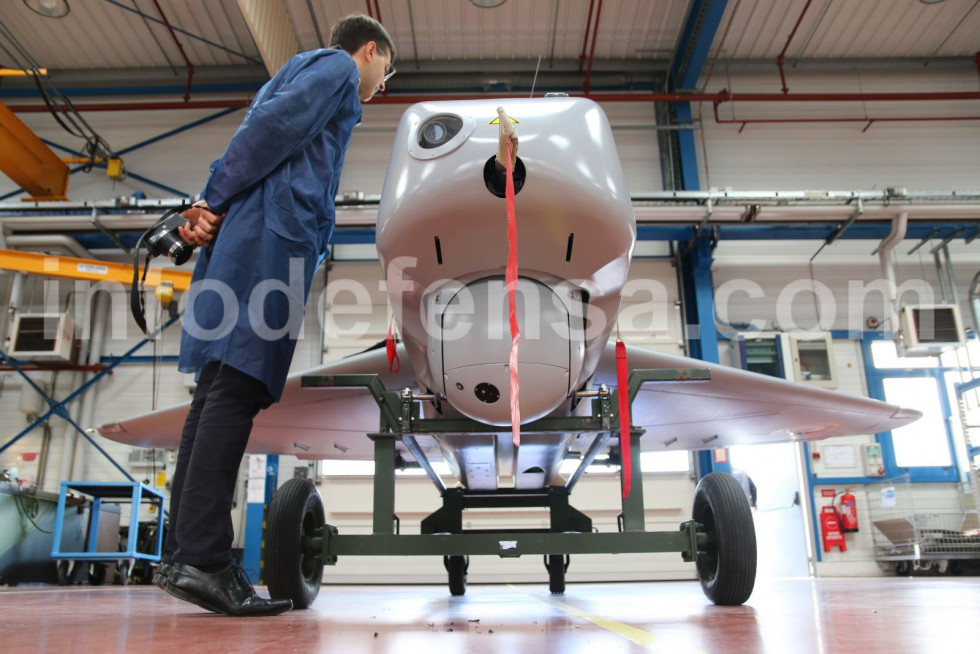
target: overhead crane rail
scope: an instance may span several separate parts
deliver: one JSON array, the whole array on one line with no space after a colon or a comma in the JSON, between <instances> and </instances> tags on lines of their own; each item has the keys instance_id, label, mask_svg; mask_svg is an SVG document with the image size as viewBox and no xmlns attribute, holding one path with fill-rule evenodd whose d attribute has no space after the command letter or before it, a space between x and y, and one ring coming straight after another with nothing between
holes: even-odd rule
<instances>
[{"instance_id":1,"label":"overhead crane rail","mask_svg":"<svg viewBox=\"0 0 980 654\"><path fill-rule=\"evenodd\" d=\"M133 270L131 265L111 262L0 249L0 269L23 272L51 277L95 281L113 281L127 286L132 282ZM189 287L191 279L191 272L157 267L151 267L147 274L145 286L149 288L157 288L171 285L174 292L186 291ZM144 274L141 267L138 274Z\"/></svg>"},{"instance_id":2,"label":"overhead crane rail","mask_svg":"<svg viewBox=\"0 0 980 654\"><path fill-rule=\"evenodd\" d=\"M849 220L860 201L863 209L856 223L887 222L902 212L908 213L910 223L953 221L980 222L980 189L940 190L918 190L902 188L890 188L878 191L788 190L783 191L718 189L705 191L662 191L633 194L632 203L638 225L664 223L702 225L706 217L711 224L766 223L835 223ZM165 210L185 204L187 198L149 199L118 198L113 200L74 202L36 202L0 203L0 226L12 232L31 231L93 231L89 216L93 210L98 210L100 223L108 229L143 231ZM357 197L337 196L336 224L338 228L373 228L377 220L377 207L381 196L357 194Z\"/></svg>"}]
</instances>

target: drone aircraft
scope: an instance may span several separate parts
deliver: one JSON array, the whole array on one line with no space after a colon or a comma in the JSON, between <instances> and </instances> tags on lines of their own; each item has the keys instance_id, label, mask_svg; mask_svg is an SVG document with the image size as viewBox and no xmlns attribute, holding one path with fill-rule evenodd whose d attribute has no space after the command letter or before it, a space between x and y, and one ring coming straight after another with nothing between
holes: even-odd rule
<instances>
[{"instance_id":1,"label":"drone aircraft","mask_svg":"<svg viewBox=\"0 0 980 654\"><path fill-rule=\"evenodd\" d=\"M752 515L740 486L728 474L705 475L696 489L692 517L675 532L646 532L638 452L702 449L882 432L908 424L921 415L916 411L698 360L613 342L613 332L636 238L636 223L609 122L599 105L584 98L548 97L528 99L423 102L409 107L399 122L378 211L376 242L400 344L373 349L290 376L281 401L255 417L248 452L315 458L375 460L373 534L348 535L325 523L323 505L314 485L306 479L292 479L278 490L267 521L265 579L274 597L290 597L297 608L309 607L319 591L324 568L344 555L442 555L453 595L464 594L470 555L543 555L551 592L561 594L571 553L676 552L695 564L704 593L716 604L742 604L751 596L757 566ZM590 519L569 504L569 495L587 466L602 454L620 460L623 509L617 533L594 533ZM414 461L427 472L441 495L442 505L422 521L418 534L401 534L394 518L395 461ZM99 426L102 436L135 446L174 449L178 443L188 403ZM548 508L550 528L492 531L463 529L464 510L501 506ZM517 229L509 238L506 214L509 180ZM520 134L519 154L505 154L501 144L514 137L513 123ZM455 479L447 485L430 464L445 460ZM579 460L578 469L565 479L558 469L568 457ZM516 235L518 258L508 278L508 256ZM511 306L519 329L512 339Z\"/></svg>"}]
</instances>

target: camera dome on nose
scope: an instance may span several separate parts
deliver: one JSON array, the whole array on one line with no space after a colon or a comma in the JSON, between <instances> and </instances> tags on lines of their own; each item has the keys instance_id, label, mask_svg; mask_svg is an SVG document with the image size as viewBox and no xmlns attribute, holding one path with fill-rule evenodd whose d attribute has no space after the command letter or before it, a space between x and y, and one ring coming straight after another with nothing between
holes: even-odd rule
<instances>
[{"instance_id":1,"label":"camera dome on nose","mask_svg":"<svg viewBox=\"0 0 980 654\"><path fill-rule=\"evenodd\" d=\"M439 114L428 119L421 125L418 131L419 145L426 149L434 149L446 143L459 133L463 126L463 121L459 116L448 114Z\"/></svg>"}]
</instances>

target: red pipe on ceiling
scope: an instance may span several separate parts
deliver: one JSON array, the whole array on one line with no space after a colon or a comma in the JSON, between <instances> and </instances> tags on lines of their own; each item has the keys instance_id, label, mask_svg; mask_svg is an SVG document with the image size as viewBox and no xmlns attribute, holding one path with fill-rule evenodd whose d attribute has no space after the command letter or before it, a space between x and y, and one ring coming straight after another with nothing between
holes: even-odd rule
<instances>
[{"instance_id":1,"label":"red pipe on ceiling","mask_svg":"<svg viewBox=\"0 0 980 654\"><path fill-rule=\"evenodd\" d=\"M247 108L250 104L250 100L215 100L207 101L167 102L169 101L150 102L105 103L73 104L76 110L93 112L110 111L135 111L158 110ZM45 113L49 111L47 105L7 105L12 111L20 113Z\"/></svg>"},{"instance_id":2,"label":"red pipe on ceiling","mask_svg":"<svg viewBox=\"0 0 980 654\"><path fill-rule=\"evenodd\" d=\"M108 366L101 364L78 365L70 364L64 364L20 365L16 368L5 364L0 366L0 371L10 371L17 370L26 372L39 371L76 371L99 372L105 370Z\"/></svg>"},{"instance_id":3,"label":"red pipe on ceiling","mask_svg":"<svg viewBox=\"0 0 980 654\"><path fill-rule=\"evenodd\" d=\"M729 94L727 90L723 90L718 94L719 98L713 101L714 115L716 124L740 124L739 133L743 131L747 124L790 124L863 122L868 124L862 129L862 133L867 131L875 122L945 122L975 120L980 120L980 116L900 117L862 118L796 118L774 119L721 119L718 109L721 103L738 100L747 101L776 102L801 101L809 102L832 101L862 101L875 102L976 100L980 98L980 93L972 92L938 92L926 93L808 94L783 95L773 94Z\"/></svg>"},{"instance_id":4,"label":"red pipe on ceiling","mask_svg":"<svg viewBox=\"0 0 980 654\"><path fill-rule=\"evenodd\" d=\"M705 76L702 88L706 88L714 69L717 60L727 39L727 36L740 6L741 0L736 0L729 15L729 20L719 42Z\"/></svg>"},{"instance_id":5,"label":"red pipe on ceiling","mask_svg":"<svg viewBox=\"0 0 980 654\"><path fill-rule=\"evenodd\" d=\"M599 0L596 10L595 20L592 31L592 41L587 72L583 88L585 95L589 95L590 87L590 81L596 46L598 29L603 1L604 0Z\"/></svg>"},{"instance_id":6,"label":"red pipe on ceiling","mask_svg":"<svg viewBox=\"0 0 980 654\"><path fill-rule=\"evenodd\" d=\"M724 89L716 94L703 94L705 101L712 101L716 98L722 102L732 101L755 102L890 102L901 101L972 100L980 100L980 92L975 91L961 92L889 92L867 93L811 93L785 94L763 93L731 93Z\"/></svg>"},{"instance_id":7,"label":"red pipe on ceiling","mask_svg":"<svg viewBox=\"0 0 980 654\"><path fill-rule=\"evenodd\" d=\"M374 19L372 7L371 0L366 0L367 10L368 16Z\"/></svg>"},{"instance_id":8,"label":"red pipe on ceiling","mask_svg":"<svg viewBox=\"0 0 980 654\"><path fill-rule=\"evenodd\" d=\"M170 23L159 4L157 0L152 0L160 16L170 33L185 62L188 75L184 98L185 102L189 101L190 97L192 80L194 73L194 67L187 56Z\"/></svg>"},{"instance_id":9,"label":"red pipe on ceiling","mask_svg":"<svg viewBox=\"0 0 980 654\"><path fill-rule=\"evenodd\" d=\"M597 102L706 102L719 103L739 101L744 102L776 103L795 102L846 102L961 101L980 100L980 91L959 92L849 93L807 93L793 94L771 93L730 93L726 90L714 93L592 93L587 96ZM181 102L147 102L74 104L78 111L129 111L152 110L244 108L250 105L250 100L212 100ZM370 104L410 104L443 100L462 100L485 99L492 97L526 97L526 93L493 94L477 93L445 94L397 94L375 97ZM50 111L46 105L15 105L7 105L14 113L40 113ZM571 94L580 98L585 94Z\"/></svg>"},{"instance_id":10,"label":"red pipe on ceiling","mask_svg":"<svg viewBox=\"0 0 980 654\"><path fill-rule=\"evenodd\" d=\"M580 75L583 71L588 41L592 23L592 14L595 0L590 0L585 35L584 35L582 51L579 58L579 65L578 72Z\"/></svg>"},{"instance_id":11,"label":"red pipe on ceiling","mask_svg":"<svg viewBox=\"0 0 980 654\"><path fill-rule=\"evenodd\" d=\"M786 52L810 5L812 0L807 1L782 50L777 58L777 65L782 83L782 91L784 94L788 92L783 66Z\"/></svg>"},{"instance_id":12,"label":"red pipe on ceiling","mask_svg":"<svg viewBox=\"0 0 980 654\"><path fill-rule=\"evenodd\" d=\"M867 131L874 123L883 122L946 122L980 120L980 116L915 117L850 118L800 118L778 119L723 119L719 116L718 109L721 101L714 101L714 116L716 124L739 124L739 134L744 130L745 126L751 124L791 124L798 123L802 124L825 123L847 123L852 122L867 123L863 129L862 133Z\"/></svg>"}]
</instances>

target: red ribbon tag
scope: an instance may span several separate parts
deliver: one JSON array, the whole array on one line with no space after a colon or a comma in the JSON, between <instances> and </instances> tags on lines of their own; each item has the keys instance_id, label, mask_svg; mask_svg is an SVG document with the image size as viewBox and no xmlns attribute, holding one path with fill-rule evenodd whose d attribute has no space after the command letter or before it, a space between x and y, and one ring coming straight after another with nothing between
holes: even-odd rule
<instances>
[{"instance_id":1,"label":"red ribbon tag","mask_svg":"<svg viewBox=\"0 0 980 654\"><path fill-rule=\"evenodd\" d=\"M515 208L515 192L513 179L512 142L507 138L506 186L505 193L508 228L508 245L509 249L505 277L508 296L509 322L512 341L509 359L511 415L513 444L518 447L520 443L520 424L521 426L519 398L518 351L520 333L516 311L516 294L518 279L517 230Z\"/></svg>"},{"instance_id":2,"label":"red ribbon tag","mask_svg":"<svg viewBox=\"0 0 980 654\"><path fill-rule=\"evenodd\" d=\"M622 498L629 497L631 487L632 460L631 455L630 417L627 356L625 343L618 339L616 343L617 391L619 415L620 419L620 443L622 474Z\"/></svg>"},{"instance_id":3,"label":"red ribbon tag","mask_svg":"<svg viewBox=\"0 0 980 654\"><path fill-rule=\"evenodd\" d=\"M400 369L400 361L396 351L396 344L393 335L393 318L390 323L386 340L386 349L389 367L389 371L393 373L398 373Z\"/></svg>"}]
</instances>

